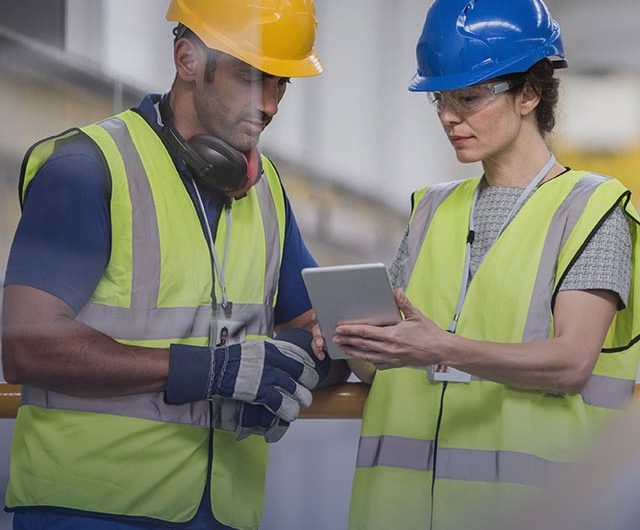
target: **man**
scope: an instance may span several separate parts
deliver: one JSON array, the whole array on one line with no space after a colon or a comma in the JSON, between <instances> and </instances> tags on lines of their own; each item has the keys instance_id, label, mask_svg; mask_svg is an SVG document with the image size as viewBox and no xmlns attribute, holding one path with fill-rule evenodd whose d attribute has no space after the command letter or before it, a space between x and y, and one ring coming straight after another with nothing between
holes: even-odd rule
<instances>
[{"instance_id":1,"label":"man","mask_svg":"<svg viewBox=\"0 0 640 530\"><path fill-rule=\"evenodd\" d=\"M225 325L221 330L219 336L219 341L216 345L216 347L223 346L227 343L228 335L228 329Z\"/></svg>"},{"instance_id":2,"label":"man","mask_svg":"<svg viewBox=\"0 0 640 530\"><path fill-rule=\"evenodd\" d=\"M301 328L311 324L310 305L300 277L301 268L316 265L305 246L274 166L256 151L261 132L276 114L290 77L318 75L322 69L313 49L316 21L312 0L256 2L247 0L171 0L166 19L176 21L174 53L176 77L169 95L147 95L137 108L35 145L26 156L20 187L23 215L16 234L6 277L3 345L5 378L24 387L14 435L6 509L15 512L14 528L145 528L257 528L261 515L268 442L280 438L301 407L310 404L310 390L327 371L308 354L310 334ZM235 331L223 347L209 349L222 326Z\"/></svg>"}]
</instances>

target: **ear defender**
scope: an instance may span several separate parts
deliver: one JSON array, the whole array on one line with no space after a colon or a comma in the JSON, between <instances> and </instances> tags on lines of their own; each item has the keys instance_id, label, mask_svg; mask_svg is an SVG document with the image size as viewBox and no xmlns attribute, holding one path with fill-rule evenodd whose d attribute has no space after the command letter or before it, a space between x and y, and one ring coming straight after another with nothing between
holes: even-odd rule
<instances>
[{"instance_id":1,"label":"ear defender","mask_svg":"<svg viewBox=\"0 0 640 530\"><path fill-rule=\"evenodd\" d=\"M242 153L220 139L206 134L199 134L186 141L173 126L173 116L165 93L160 102L160 110L164 125L161 131L161 136L172 150L185 161L197 182L203 185L225 193L234 198L242 198L248 191L260 178L262 171L260 155L257 149L253 149L248 158Z\"/></svg>"}]
</instances>

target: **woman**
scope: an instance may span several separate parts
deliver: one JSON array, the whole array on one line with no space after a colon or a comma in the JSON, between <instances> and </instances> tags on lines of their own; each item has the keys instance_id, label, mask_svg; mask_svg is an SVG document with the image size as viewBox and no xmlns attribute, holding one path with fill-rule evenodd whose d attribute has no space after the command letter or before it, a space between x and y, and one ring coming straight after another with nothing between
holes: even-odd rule
<instances>
[{"instance_id":1,"label":"woman","mask_svg":"<svg viewBox=\"0 0 640 530\"><path fill-rule=\"evenodd\" d=\"M482 162L483 177L439 185L414 193L412 217L391 273L399 287L396 300L406 319L396 326L341 325L333 338L346 353L377 368L364 414L349 524L351 529L443 529L488 528L542 485L548 473L572 461L600 419L625 402L633 390L639 353L637 341L640 333L638 264L638 217L629 202L629 192L617 181L564 167L554 160L544 140L553 127L558 88L553 69L566 66L559 27L541 0L437 0L430 6L417 48L418 72L410 86L411 91L427 92L460 163ZM360 364L353 367L366 379L374 375Z\"/></svg>"}]
</instances>

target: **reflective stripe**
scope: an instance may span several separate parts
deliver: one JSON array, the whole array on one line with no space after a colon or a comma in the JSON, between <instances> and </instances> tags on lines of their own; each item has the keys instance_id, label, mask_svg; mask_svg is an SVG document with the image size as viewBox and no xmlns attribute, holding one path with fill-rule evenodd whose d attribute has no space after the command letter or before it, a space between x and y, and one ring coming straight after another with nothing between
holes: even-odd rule
<instances>
[{"instance_id":1,"label":"reflective stripe","mask_svg":"<svg viewBox=\"0 0 640 530\"><path fill-rule=\"evenodd\" d=\"M632 397L635 386L635 380L622 379L618 378L599 375L591 375L585 387L580 394L584 402L589 405L599 407L611 409L619 409L626 405ZM501 384L475 376L471 376L471 383L478 382ZM563 394L557 394L550 392L546 392L549 395L562 398ZM600 355L607 355L605 352Z\"/></svg>"},{"instance_id":2,"label":"reflective stripe","mask_svg":"<svg viewBox=\"0 0 640 530\"><path fill-rule=\"evenodd\" d=\"M435 441L431 440L422 440L389 436L382 436L378 437L360 437L356 467L372 467L381 466L394 467L424 471L432 470Z\"/></svg>"},{"instance_id":3,"label":"reflective stripe","mask_svg":"<svg viewBox=\"0 0 640 530\"><path fill-rule=\"evenodd\" d=\"M78 320L111 337L123 340L150 340L173 339L189 337L208 337L211 318L211 308L207 306L190 308L129 309L89 303L83 308L78 316ZM265 335L264 330L273 329L268 327L273 319L271 308L261 304L233 304L234 318L245 323L245 333L249 335Z\"/></svg>"},{"instance_id":4,"label":"reflective stripe","mask_svg":"<svg viewBox=\"0 0 640 530\"><path fill-rule=\"evenodd\" d=\"M542 487L550 471L554 471L570 465L569 463L550 461L534 455L515 451L498 451L470 449L448 448L439 447L437 455L436 478L448 480L460 480L464 481L512 483Z\"/></svg>"},{"instance_id":5,"label":"reflective stripe","mask_svg":"<svg viewBox=\"0 0 640 530\"><path fill-rule=\"evenodd\" d=\"M632 397L635 385L635 380L629 380L592 374L581 394L584 401L588 405L612 409L618 409L624 407Z\"/></svg>"},{"instance_id":6,"label":"reflective stripe","mask_svg":"<svg viewBox=\"0 0 640 530\"><path fill-rule=\"evenodd\" d=\"M448 183L434 186L428 190L418 205L412 222L409 228L409 232L407 238L407 248L411 251L404 269L401 284L402 288L406 290L409 278L410 278L416 263L430 224L438 208L462 181L455 181Z\"/></svg>"},{"instance_id":7,"label":"reflective stripe","mask_svg":"<svg viewBox=\"0 0 640 530\"><path fill-rule=\"evenodd\" d=\"M536 279L529 307L529 311L523 332L522 342L529 342L548 338L551 331L551 302L554 291L554 283L557 273L556 269L558 256L578 221L589 199L600 184L606 182L606 178L595 175L588 175L577 182L553 216L547 235L541 256Z\"/></svg>"},{"instance_id":8,"label":"reflective stripe","mask_svg":"<svg viewBox=\"0 0 640 530\"><path fill-rule=\"evenodd\" d=\"M273 307L279 278L280 256L280 235L278 218L275 203L268 184L265 178L261 178L255 186L262 215L264 229L265 243L267 251L265 262L265 271L264 302L269 307ZM273 322L271 322L270 330L273 330Z\"/></svg>"},{"instance_id":9,"label":"reflective stripe","mask_svg":"<svg viewBox=\"0 0 640 530\"><path fill-rule=\"evenodd\" d=\"M122 157L125 169L132 206L132 248L132 283L134 287L132 291L131 307L136 309L156 307L160 284L160 271L161 261L160 240L157 216L152 191L141 158L124 121L116 117L97 123L108 132L114 141Z\"/></svg>"},{"instance_id":10,"label":"reflective stripe","mask_svg":"<svg viewBox=\"0 0 640 530\"><path fill-rule=\"evenodd\" d=\"M512 451L499 451L438 447L437 454L436 478L446 480L457 480L483 482L504 482L535 486L542 486L550 470L556 470L569 465L568 463L550 461L534 455ZM433 460L435 444L434 440L421 440L391 436L365 437L360 439L357 461L357 468L382 466L422 471L433 471Z\"/></svg>"},{"instance_id":11,"label":"reflective stripe","mask_svg":"<svg viewBox=\"0 0 640 530\"><path fill-rule=\"evenodd\" d=\"M209 401L200 401L178 406L165 404L163 393L150 393L130 395L114 398L81 398L44 390L28 386L23 386L22 393L21 405L32 405L51 409L108 414L157 421L191 425L208 428L209 424Z\"/></svg>"},{"instance_id":12,"label":"reflective stripe","mask_svg":"<svg viewBox=\"0 0 640 530\"><path fill-rule=\"evenodd\" d=\"M264 369L265 346L264 342L242 343L242 354L236 378L233 397L238 400L253 402L258 394L262 378L256 377L256 374L262 374Z\"/></svg>"}]
</instances>

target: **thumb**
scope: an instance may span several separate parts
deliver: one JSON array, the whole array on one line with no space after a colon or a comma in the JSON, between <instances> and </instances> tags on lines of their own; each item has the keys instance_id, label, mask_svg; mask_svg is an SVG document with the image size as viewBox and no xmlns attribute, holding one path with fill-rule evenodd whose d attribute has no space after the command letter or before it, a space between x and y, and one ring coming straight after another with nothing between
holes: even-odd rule
<instances>
[{"instance_id":1,"label":"thumb","mask_svg":"<svg viewBox=\"0 0 640 530\"><path fill-rule=\"evenodd\" d=\"M404 293L402 289L397 289L395 293L396 302L398 307L402 312L406 319L413 319L418 318L422 315L420 311L416 308L413 305L409 300Z\"/></svg>"}]
</instances>

